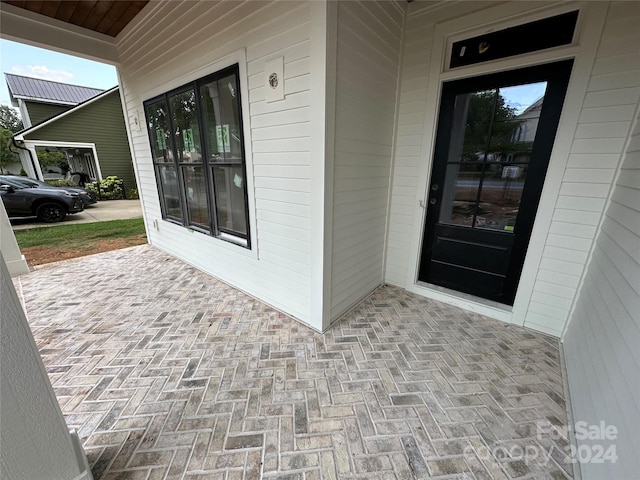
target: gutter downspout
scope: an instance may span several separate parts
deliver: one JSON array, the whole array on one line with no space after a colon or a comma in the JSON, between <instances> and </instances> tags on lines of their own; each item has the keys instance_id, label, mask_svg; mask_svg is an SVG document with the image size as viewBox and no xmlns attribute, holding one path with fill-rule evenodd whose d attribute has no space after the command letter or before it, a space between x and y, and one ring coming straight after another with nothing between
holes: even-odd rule
<instances>
[{"instance_id":1,"label":"gutter downspout","mask_svg":"<svg viewBox=\"0 0 640 480\"><path fill-rule=\"evenodd\" d=\"M32 168L35 175L37 178L37 173L38 171L35 164L32 153L28 148L22 147L18 145L17 144L15 140L15 136L12 136L10 142L8 146L10 151L12 151L11 148L11 143L12 143L14 147L28 152L31 163ZM12 152L15 153L17 152Z\"/></svg>"}]
</instances>

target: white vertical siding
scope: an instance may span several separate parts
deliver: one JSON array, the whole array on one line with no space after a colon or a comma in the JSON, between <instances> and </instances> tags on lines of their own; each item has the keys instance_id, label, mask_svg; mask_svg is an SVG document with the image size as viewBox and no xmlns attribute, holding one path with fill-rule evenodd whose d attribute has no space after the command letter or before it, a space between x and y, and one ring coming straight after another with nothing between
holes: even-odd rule
<instances>
[{"instance_id":1,"label":"white vertical siding","mask_svg":"<svg viewBox=\"0 0 640 480\"><path fill-rule=\"evenodd\" d=\"M599 425L601 421L618 428L618 437L613 441L595 441L607 448L614 443L619 458L618 462L588 463L581 465L582 479L619 478L637 478L640 465L638 454L640 450L640 261L640 121L638 121L621 168L619 177L613 190L597 240L564 338L564 351L574 422L584 421L591 425ZM578 440L579 445L587 442Z\"/></svg>"},{"instance_id":2,"label":"white vertical siding","mask_svg":"<svg viewBox=\"0 0 640 480\"><path fill-rule=\"evenodd\" d=\"M308 3L274 2L161 2L144 11L147 15L118 37L118 47L121 57L120 71L126 107L130 118L136 111L144 122L143 101L213 71L207 67L241 49L245 49L248 91L240 92L249 102L250 129L252 157L247 159L253 169L253 193L256 203L249 206L256 218L256 241L251 251L161 220L161 213L146 130L132 131L132 142L150 241L154 245L304 321L310 321L310 232L311 228L310 157L310 107L314 97L310 89L310 7ZM284 56L285 100L271 103L265 101L263 71L265 62ZM159 219L159 232L152 227L153 219Z\"/></svg>"},{"instance_id":3,"label":"white vertical siding","mask_svg":"<svg viewBox=\"0 0 640 480\"><path fill-rule=\"evenodd\" d=\"M353 2L338 3L336 103L333 210L333 229L331 283L331 320L336 319L364 296L382 283L385 234L399 67L404 12L400 4L389 2Z\"/></svg>"},{"instance_id":4,"label":"white vertical siding","mask_svg":"<svg viewBox=\"0 0 640 480\"><path fill-rule=\"evenodd\" d=\"M575 134L550 228L525 319L525 326L558 336L562 332L596 234L596 226L600 220L619 160L629 133L635 109L640 97L640 33L637 27L640 22L640 9L627 2L617 2L610 5Z\"/></svg>"}]
</instances>

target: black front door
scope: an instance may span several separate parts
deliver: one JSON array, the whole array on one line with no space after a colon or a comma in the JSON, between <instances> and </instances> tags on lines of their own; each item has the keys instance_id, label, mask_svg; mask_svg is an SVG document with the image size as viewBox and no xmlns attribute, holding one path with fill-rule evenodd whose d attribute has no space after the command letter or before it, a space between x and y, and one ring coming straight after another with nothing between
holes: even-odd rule
<instances>
[{"instance_id":1,"label":"black front door","mask_svg":"<svg viewBox=\"0 0 640 480\"><path fill-rule=\"evenodd\" d=\"M520 276L556 132L573 61L555 63L444 83L443 87L428 201L419 275L419 280L506 304L512 305Z\"/></svg>"}]
</instances>

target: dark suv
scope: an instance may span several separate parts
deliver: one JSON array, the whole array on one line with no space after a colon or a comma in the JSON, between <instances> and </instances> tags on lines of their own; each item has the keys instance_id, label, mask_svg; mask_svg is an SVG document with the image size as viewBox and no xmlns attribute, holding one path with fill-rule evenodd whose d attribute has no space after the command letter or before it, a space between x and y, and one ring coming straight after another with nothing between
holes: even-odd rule
<instances>
[{"instance_id":1,"label":"dark suv","mask_svg":"<svg viewBox=\"0 0 640 480\"><path fill-rule=\"evenodd\" d=\"M89 190L83 188L66 186L62 187L55 187L39 180L23 176L7 175L0 175L0 180L16 187L23 187L23 186L35 188L61 189L71 193L78 193L85 206L91 205L97 203L97 197L95 193Z\"/></svg>"},{"instance_id":2,"label":"dark suv","mask_svg":"<svg viewBox=\"0 0 640 480\"><path fill-rule=\"evenodd\" d=\"M51 223L61 221L69 214L83 211L83 202L78 194L60 190L40 188L19 187L0 180L0 194L5 208L9 217L30 217L35 216L42 222Z\"/></svg>"}]
</instances>

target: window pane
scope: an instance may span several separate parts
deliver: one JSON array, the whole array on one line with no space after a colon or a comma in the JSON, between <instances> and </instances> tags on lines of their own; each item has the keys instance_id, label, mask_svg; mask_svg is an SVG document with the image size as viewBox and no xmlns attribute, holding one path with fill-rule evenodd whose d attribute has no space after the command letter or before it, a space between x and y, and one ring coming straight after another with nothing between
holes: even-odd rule
<instances>
[{"instance_id":1,"label":"window pane","mask_svg":"<svg viewBox=\"0 0 640 480\"><path fill-rule=\"evenodd\" d=\"M212 162L242 162L242 141L240 127L240 118L239 114L240 104L239 94L237 87L236 75L232 74L219 80L208 82L200 87L200 93L202 101L206 145Z\"/></svg>"},{"instance_id":2,"label":"window pane","mask_svg":"<svg viewBox=\"0 0 640 480\"><path fill-rule=\"evenodd\" d=\"M145 106L145 111L147 122L147 126L149 133L152 152L154 162L158 163L173 162L173 155L170 131L168 121L166 102L163 100Z\"/></svg>"},{"instance_id":3,"label":"window pane","mask_svg":"<svg viewBox=\"0 0 640 480\"><path fill-rule=\"evenodd\" d=\"M527 167L536 133L547 82L539 82L483 91L478 91L456 95L453 123L450 135L448 165L443 186L439 222L444 223L479 228L487 228L513 232L523 190Z\"/></svg>"},{"instance_id":4,"label":"window pane","mask_svg":"<svg viewBox=\"0 0 640 480\"><path fill-rule=\"evenodd\" d=\"M174 95L170 97L170 102L174 133L174 139L178 156L178 161L186 163L201 162L202 160L195 96L193 89L185 92Z\"/></svg>"},{"instance_id":5,"label":"window pane","mask_svg":"<svg viewBox=\"0 0 640 480\"><path fill-rule=\"evenodd\" d=\"M160 183L161 191L160 193L164 204L166 217L171 217L175 219L182 220L182 213L180 205L179 187L176 168L173 166L167 166L163 165L157 167L157 172Z\"/></svg>"},{"instance_id":6,"label":"window pane","mask_svg":"<svg viewBox=\"0 0 640 480\"><path fill-rule=\"evenodd\" d=\"M526 175L526 164L519 165L505 165L494 172L488 169L485 173L474 226L478 228L485 228L510 232L514 231L516 217L518 213Z\"/></svg>"},{"instance_id":7,"label":"window pane","mask_svg":"<svg viewBox=\"0 0 640 480\"><path fill-rule=\"evenodd\" d=\"M245 204L244 174L242 166L220 166L213 168L215 186L216 190L216 207L218 218L218 226L220 230L243 235L247 235L247 224Z\"/></svg>"},{"instance_id":8,"label":"window pane","mask_svg":"<svg viewBox=\"0 0 640 480\"><path fill-rule=\"evenodd\" d=\"M456 124L464 128L464 136L456 135L452 136L452 147L461 139L463 143L460 154L449 158L448 161L479 162L485 161L485 157L488 153L487 149L489 144L492 117L494 105L496 101L496 90L489 90L457 95L455 106L455 114L458 118ZM456 148L450 148L450 152L457 152L461 147Z\"/></svg>"},{"instance_id":9,"label":"window pane","mask_svg":"<svg viewBox=\"0 0 640 480\"><path fill-rule=\"evenodd\" d=\"M206 182L204 176L204 168L200 166L188 166L182 168L189 219L189 225L194 225L209 230L209 217L207 203L207 199Z\"/></svg>"},{"instance_id":10,"label":"window pane","mask_svg":"<svg viewBox=\"0 0 640 480\"><path fill-rule=\"evenodd\" d=\"M472 226L476 208L477 195L483 168L483 164L466 164L448 164L447 169L446 177L442 199L442 203L440 211L439 222L458 225Z\"/></svg>"}]
</instances>

